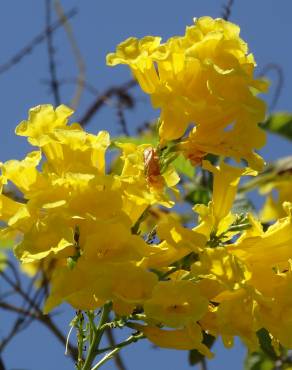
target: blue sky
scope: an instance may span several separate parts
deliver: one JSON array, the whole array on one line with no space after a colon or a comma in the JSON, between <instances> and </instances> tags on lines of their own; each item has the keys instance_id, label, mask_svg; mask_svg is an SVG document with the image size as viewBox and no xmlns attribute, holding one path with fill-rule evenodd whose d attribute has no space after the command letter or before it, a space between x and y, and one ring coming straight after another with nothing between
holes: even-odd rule
<instances>
[{"instance_id":1,"label":"blue sky","mask_svg":"<svg viewBox=\"0 0 292 370\"><path fill-rule=\"evenodd\" d=\"M108 68L105 64L106 53L113 51L118 43L128 37L133 36L141 37L148 34L160 35L165 39L176 34L183 34L185 26L192 23L192 18L207 15L218 17L222 13L223 0L159 0L87 1L70 0L61 2L66 10L76 6L79 13L71 20L75 35L86 65L86 80L99 91L103 91L106 87L127 81L130 77L127 67ZM247 41L258 63L258 72L268 63L276 63L282 67L284 75L284 86L276 109L292 111L292 68L291 36L292 32L292 0L283 0L279 2L272 0L236 0L230 20L240 25L242 37ZM46 83L49 77L46 44L44 43L35 48L32 53L24 58L22 62L0 76L1 112L0 161L21 157L28 151L28 146L24 138L14 136L14 128L19 122L27 117L27 112L30 107L45 103L53 103L53 98ZM0 65L5 62L45 27L44 1L36 0L10 0L2 2L0 16L0 42L1 46ZM55 369L69 370L73 368L72 363L63 356L63 349L45 329L34 324L30 329L20 335L5 353L4 358L8 369L50 370ZM179 351L153 350L150 344L145 342L124 351L124 357L129 370L165 369L173 370L177 369L184 370L189 368L186 360L187 354ZM76 76L76 63L74 59L64 31L59 29L54 35L58 77L70 80ZM208 368L212 370L227 370L240 369L244 351L238 341L234 349L227 351L220 344L215 346L216 358L209 363ZM138 107L127 115L130 131L134 133L134 127L141 122L155 118L159 113L151 108L148 98L137 89ZM106 128L113 134L117 133L117 116L110 107L104 107L87 128L93 132ZM267 146L261 151L267 161L291 154L291 142L269 135ZM81 116L90 103L94 100L95 96L85 91L75 116L75 120ZM74 93L74 84L62 85L62 102L69 103ZM65 307L64 313L57 319L66 331L74 313ZM7 324L11 317L1 312L0 329ZM106 369L112 369L114 364L110 364ZM267 102L271 101L271 96L267 96ZM272 72L269 76L273 80L274 76ZM271 92L275 91L272 84Z\"/></svg>"}]
</instances>

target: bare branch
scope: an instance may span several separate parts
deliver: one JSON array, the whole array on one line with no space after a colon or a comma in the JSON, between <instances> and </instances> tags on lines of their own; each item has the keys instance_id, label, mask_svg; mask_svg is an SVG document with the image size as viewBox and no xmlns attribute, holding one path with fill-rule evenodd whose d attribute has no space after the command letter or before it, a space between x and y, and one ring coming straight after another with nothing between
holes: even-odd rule
<instances>
[{"instance_id":1,"label":"bare branch","mask_svg":"<svg viewBox=\"0 0 292 370\"><path fill-rule=\"evenodd\" d=\"M54 32L63 25L64 21L73 17L77 14L77 9L73 8L65 14L66 18L65 20L63 19L59 20L52 24L50 28L45 28L41 33L36 36L24 47L6 62L4 64L0 65L0 74L2 74L7 71L12 67L17 64L26 56L32 52L34 48L45 40L48 34L48 33L52 33Z\"/></svg>"},{"instance_id":2,"label":"bare branch","mask_svg":"<svg viewBox=\"0 0 292 370\"><path fill-rule=\"evenodd\" d=\"M228 0L227 4L223 6L222 18L227 21L228 20L229 20L231 13L232 7L234 4L234 0Z\"/></svg>"},{"instance_id":3,"label":"bare branch","mask_svg":"<svg viewBox=\"0 0 292 370\"><path fill-rule=\"evenodd\" d=\"M49 63L50 83L51 89L54 97L55 105L60 105L61 100L60 96L59 87L59 83L57 77L56 64L54 56L55 52L55 50L53 44L53 33L49 31L51 27L51 0L45 0L46 25L46 31L47 29L46 36L47 43L48 59Z\"/></svg>"},{"instance_id":4,"label":"bare branch","mask_svg":"<svg viewBox=\"0 0 292 370\"><path fill-rule=\"evenodd\" d=\"M277 104L281 94L284 84L284 74L283 70L281 66L275 63L268 63L268 64L264 66L259 74L260 77L266 76L268 72L272 71L276 72L277 78L277 80L273 97L268 110L272 111L274 110Z\"/></svg>"},{"instance_id":5,"label":"bare branch","mask_svg":"<svg viewBox=\"0 0 292 370\"><path fill-rule=\"evenodd\" d=\"M60 20L64 19L64 28L66 33L77 65L78 71L77 81L75 94L70 105L75 110L76 110L81 98L82 93L84 89L85 81L85 63L82 55L78 46L71 26L68 19L66 21L66 16L63 9L60 0L54 0L55 8L58 16Z\"/></svg>"},{"instance_id":6,"label":"bare branch","mask_svg":"<svg viewBox=\"0 0 292 370\"><path fill-rule=\"evenodd\" d=\"M115 96L119 96L137 85L137 83L135 80L131 80L119 86L115 86L108 88L105 92L98 96L94 102L92 103L84 114L79 120L78 122L83 126L87 125L89 122L97 112L111 97Z\"/></svg>"},{"instance_id":7,"label":"bare branch","mask_svg":"<svg viewBox=\"0 0 292 370\"><path fill-rule=\"evenodd\" d=\"M118 370L126 370L126 366L124 364L121 356L120 353L117 353L113 358L113 359ZM115 348L116 347L116 343L113 332L111 328L108 328L105 332L109 342L110 346L111 347Z\"/></svg>"}]
</instances>

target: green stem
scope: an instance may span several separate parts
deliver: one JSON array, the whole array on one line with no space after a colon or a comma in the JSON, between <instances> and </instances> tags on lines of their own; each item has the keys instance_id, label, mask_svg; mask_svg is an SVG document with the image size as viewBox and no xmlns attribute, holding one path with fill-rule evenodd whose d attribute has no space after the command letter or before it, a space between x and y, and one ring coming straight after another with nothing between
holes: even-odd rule
<instances>
[{"instance_id":1,"label":"green stem","mask_svg":"<svg viewBox=\"0 0 292 370\"><path fill-rule=\"evenodd\" d=\"M111 307L111 303L108 303L104 305L101 315L99 323L97 328L96 329L94 324L92 339L87 353L86 359L82 368L82 370L90 370L92 363L93 362L96 355L96 352L100 342L106 326L105 324L108 319L109 314Z\"/></svg>"},{"instance_id":2,"label":"green stem","mask_svg":"<svg viewBox=\"0 0 292 370\"><path fill-rule=\"evenodd\" d=\"M91 370L95 370L99 368L105 363L114 357L123 347L127 346L132 343L134 343L141 339L145 338L144 334L140 333L142 334L133 335L131 336L123 342L120 343L116 345L116 347L103 357ZM112 348L105 348L98 351L97 352L97 353L101 353Z\"/></svg>"}]
</instances>

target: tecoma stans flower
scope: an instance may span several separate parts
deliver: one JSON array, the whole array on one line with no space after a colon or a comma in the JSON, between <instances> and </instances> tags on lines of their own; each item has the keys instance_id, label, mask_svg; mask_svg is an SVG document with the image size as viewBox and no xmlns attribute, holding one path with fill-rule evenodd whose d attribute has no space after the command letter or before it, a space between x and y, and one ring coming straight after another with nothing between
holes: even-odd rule
<instances>
[{"instance_id":1,"label":"tecoma stans flower","mask_svg":"<svg viewBox=\"0 0 292 370\"><path fill-rule=\"evenodd\" d=\"M161 109L159 132L161 144L183 137L190 125L195 126L185 143L183 149L188 157L194 162L206 154L211 153L233 158L238 161L243 158L255 169L260 169L264 161L253 151L265 145L265 134L257 125L265 118L265 103L255 95L259 92L264 92L268 86L265 82L254 78L254 69L256 64L252 54L248 54L248 46L239 36L240 28L234 24L221 19L213 19L209 17L202 17L194 20L194 25L187 27L185 35L172 37L163 44L159 37L147 36L140 40L132 37L118 45L116 52L107 55L107 63L112 66L119 64L127 64L143 90L150 95L153 106Z\"/></svg>"}]
</instances>

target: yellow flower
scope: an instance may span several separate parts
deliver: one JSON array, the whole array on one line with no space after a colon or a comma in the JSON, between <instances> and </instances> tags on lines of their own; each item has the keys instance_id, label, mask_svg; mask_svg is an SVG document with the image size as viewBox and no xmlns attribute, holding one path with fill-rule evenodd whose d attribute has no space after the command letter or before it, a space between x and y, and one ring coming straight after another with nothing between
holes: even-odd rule
<instances>
[{"instance_id":1,"label":"yellow flower","mask_svg":"<svg viewBox=\"0 0 292 370\"><path fill-rule=\"evenodd\" d=\"M176 36L161 44L159 37L146 37L139 41L134 38L130 38L118 46L116 53L108 54L107 63L112 66L120 63L128 64L143 90L150 95L154 107L161 109L159 133L162 143L182 137L191 123L196 126L182 148L188 157L195 161L197 154L201 157L208 153L229 156L237 160L246 159L251 167L260 168L264 162L252 151L263 146L265 141L265 133L256 125L264 119L265 111L265 103L255 96L254 91L264 92L266 88L265 82L254 79L254 72L255 62L252 55L248 53L247 45L239 36L239 27L222 19L213 19L209 17L203 17L195 20L195 24L187 28L184 36Z\"/></svg>"},{"instance_id":2,"label":"yellow flower","mask_svg":"<svg viewBox=\"0 0 292 370\"><path fill-rule=\"evenodd\" d=\"M127 314L131 313L134 307L138 304L142 304L146 299L150 298L153 288L157 283L157 279L156 275L130 262L120 263L97 263L93 261L86 260L81 257L74 268L62 267L57 268L51 279L52 288L51 292L46 302L44 310L48 312L58 305L63 302L67 302L77 309L95 309L102 306L106 301L111 300L117 310L117 313L121 313L121 308L126 309L132 309ZM123 307L120 306L122 301Z\"/></svg>"},{"instance_id":3,"label":"yellow flower","mask_svg":"<svg viewBox=\"0 0 292 370\"><path fill-rule=\"evenodd\" d=\"M133 221L136 221L147 207L151 205L159 204L169 208L174 205L173 196L179 192L175 186L179 181L179 177L171 164L166 170L162 173L158 155L156 151L151 145L145 144L138 146L132 143L116 143L117 146L123 150L121 158L123 164L123 168L120 177L125 194L124 201L124 206L126 211L130 216Z\"/></svg>"},{"instance_id":4,"label":"yellow flower","mask_svg":"<svg viewBox=\"0 0 292 370\"><path fill-rule=\"evenodd\" d=\"M262 210L261 209L260 218L263 222L269 222L285 216L285 212L283 208L283 202L292 202L292 190L291 192L292 177L289 173L287 174L284 173L275 177L273 180L264 185L260 187L260 192L263 194L267 194L267 198Z\"/></svg>"},{"instance_id":5,"label":"yellow flower","mask_svg":"<svg viewBox=\"0 0 292 370\"><path fill-rule=\"evenodd\" d=\"M237 168L222 162L219 167L214 167L209 161L203 161L203 168L208 170L213 173L214 178L213 181L213 197L211 202L209 202L208 206L202 205L197 205L192 209L199 214L199 225L193 230L206 236L208 239L212 233L216 236L223 236L224 240L232 238L233 233L226 233L229 227L234 222L235 216L230 212L235 198L241 175L253 175L256 173L248 169Z\"/></svg>"},{"instance_id":6,"label":"yellow flower","mask_svg":"<svg viewBox=\"0 0 292 370\"><path fill-rule=\"evenodd\" d=\"M288 268L288 260L292 258L291 246L292 240L292 227L291 204L286 203L285 206L288 216L279 220L268 228L266 232L262 232L258 235L252 236L242 237L233 245L228 246L228 250L249 265L252 270L256 270L258 266L265 266L268 268L279 267Z\"/></svg>"},{"instance_id":7,"label":"yellow flower","mask_svg":"<svg viewBox=\"0 0 292 370\"><path fill-rule=\"evenodd\" d=\"M219 247L215 248L205 248L199 257L199 261L195 262L192 266L192 273L197 277L205 279L215 280L221 285L221 289L233 290L238 289L247 281L250 279L251 275L244 263L227 251L226 247ZM212 296L212 301L217 301L216 297Z\"/></svg>"},{"instance_id":8,"label":"yellow flower","mask_svg":"<svg viewBox=\"0 0 292 370\"><path fill-rule=\"evenodd\" d=\"M292 284L291 261L290 259L288 268L286 272L275 274L276 280L276 284L271 278L268 283L273 285L273 292L272 297L274 298L268 300L259 302L259 320L262 326L266 328L271 334L275 340L280 342L284 346L291 349L292 343L291 331L292 329L292 289L291 291Z\"/></svg>"},{"instance_id":9,"label":"yellow flower","mask_svg":"<svg viewBox=\"0 0 292 370\"><path fill-rule=\"evenodd\" d=\"M73 114L73 110L68 107L64 105L60 105L55 111L52 105L40 105L30 109L29 114L28 120L22 121L17 127L15 131L17 135L24 136L28 137L28 141L33 145L39 145L39 139L43 136L49 136L55 129L60 128L64 128L66 125L70 116Z\"/></svg>"},{"instance_id":10,"label":"yellow flower","mask_svg":"<svg viewBox=\"0 0 292 370\"><path fill-rule=\"evenodd\" d=\"M229 294L227 298L220 303L216 313L218 329L222 337L224 343L226 347L231 347L233 344L233 336L239 336L245 343L251 352L258 350L259 345L256 333L261 327L257 319L257 309L258 305L252 294L250 294L246 289L241 289Z\"/></svg>"},{"instance_id":11,"label":"yellow flower","mask_svg":"<svg viewBox=\"0 0 292 370\"><path fill-rule=\"evenodd\" d=\"M151 319L170 327L175 328L183 327L200 319L207 310L208 304L208 300L200 294L200 290L196 283L190 281L178 280L172 281L163 281L158 283L154 288L151 299L150 299L144 303L144 307L145 313L148 319Z\"/></svg>"},{"instance_id":12,"label":"yellow flower","mask_svg":"<svg viewBox=\"0 0 292 370\"><path fill-rule=\"evenodd\" d=\"M213 354L210 352L209 348L202 343L203 338L200 326L194 323L194 324L188 326L187 328L174 330L164 330L154 326L146 326L135 324L135 328L140 331L144 333L147 338L156 345L162 348L167 348L181 350L187 350L196 349L208 358L212 358Z\"/></svg>"}]
</instances>

